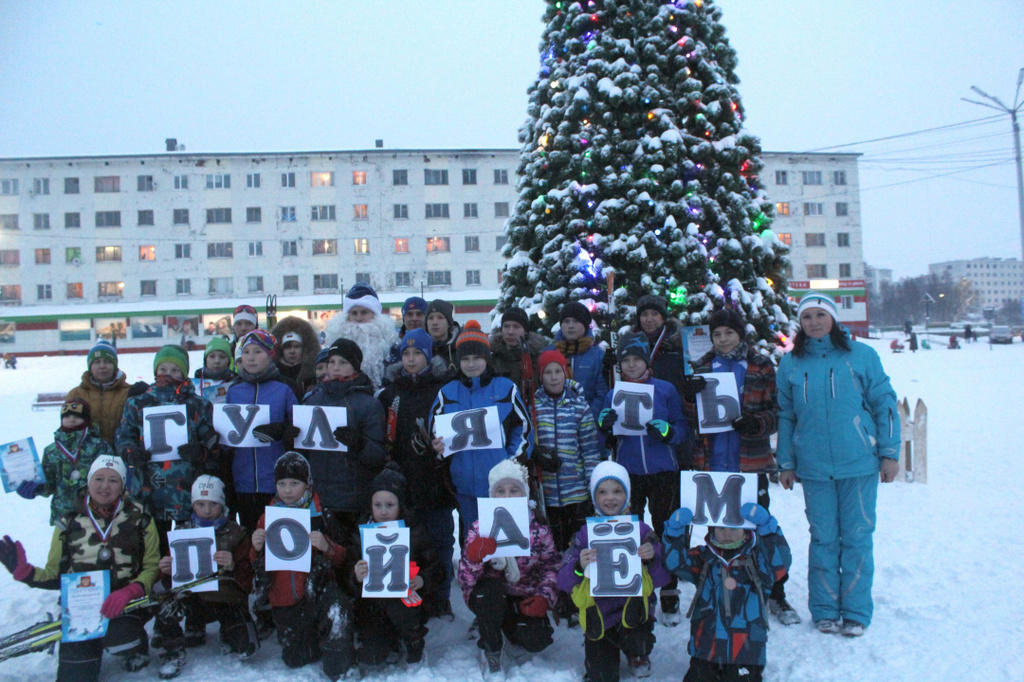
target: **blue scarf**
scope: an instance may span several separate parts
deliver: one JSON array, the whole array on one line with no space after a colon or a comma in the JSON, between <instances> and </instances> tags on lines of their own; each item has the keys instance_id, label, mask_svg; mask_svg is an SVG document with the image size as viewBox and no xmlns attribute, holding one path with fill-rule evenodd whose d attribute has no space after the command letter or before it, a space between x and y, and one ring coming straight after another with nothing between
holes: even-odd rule
<instances>
[{"instance_id":1,"label":"blue scarf","mask_svg":"<svg viewBox=\"0 0 1024 682\"><path fill-rule=\"evenodd\" d=\"M192 525L196 528L202 528L211 527L217 530L221 529L228 520L227 516L225 515L215 519L206 519L199 517L194 511L191 516Z\"/></svg>"},{"instance_id":2,"label":"blue scarf","mask_svg":"<svg viewBox=\"0 0 1024 682\"><path fill-rule=\"evenodd\" d=\"M311 519L321 515L320 511L313 502L312 492L311 488L307 488L302 497L294 503L290 504L285 503L275 496L272 506L290 508L308 508L311 513Z\"/></svg>"}]
</instances>

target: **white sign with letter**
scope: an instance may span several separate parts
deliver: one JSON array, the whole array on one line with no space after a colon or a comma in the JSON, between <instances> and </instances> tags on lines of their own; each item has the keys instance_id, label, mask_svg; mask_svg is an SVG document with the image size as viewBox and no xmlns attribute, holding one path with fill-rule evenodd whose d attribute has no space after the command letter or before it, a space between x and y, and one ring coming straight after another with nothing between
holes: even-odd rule
<instances>
[{"instance_id":1,"label":"white sign with letter","mask_svg":"<svg viewBox=\"0 0 1024 682\"><path fill-rule=\"evenodd\" d=\"M497 548L494 554L487 556L484 560L497 557L513 557L530 556L529 502L527 497L489 498L478 498L479 524L479 536L493 538L497 543Z\"/></svg>"},{"instance_id":2,"label":"white sign with letter","mask_svg":"<svg viewBox=\"0 0 1024 682\"><path fill-rule=\"evenodd\" d=\"M694 515L691 525L754 528L754 524L741 517L741 505L748 503L757 503L757 475L725 472L682 471L680 483L680 506L692 510Z\"/></svg>"},{"instance_id":3,"label":"white sign with letter","mask_svg":"<svg viewBox=\"0 0 1024 682\"><path fill-rule=\"evenodd\" d=\"M410 590L410 530L406 527L383 527L379 524L360 525L360 536L362 551L362 558L368 564L368 573L362 584L362 596L373 598L406 598Z\"/></svg>"},{"instance_id":4,"label":"white sign with letter","mask_svg":"<svg viewBox=\"0 0 1024 682\"><path fill-rule=\"evenodd\" d=\"M641 436L646 434L646 424L653 419L654 409L654 385L628 382L618 382L615 386L612 396L611 405L619 416L613 426L613 435L621 435Z\"/></svg>"},{"instance_id":5,"label":"white sign with letter","mask_svg":"<svg viewBox=\"0 0 1024 682\"><path fill-rule=\"evenodd\" d=\"M214 559L216 548L215 531L213 527L175 530L168 532L168 540L172 562L172 587L176 587L217 573L218 568ZM190 592L218 591L218 581L212 581L189 589Z\"/></svg>"},{"instance_id":6,"label":"white sign with letter","mask_svg":"<svg viewBox=\"0 0 1024 682\"><path fill-rule=\"evenodd\" d=\"M504 434L497 406L490 406L485 408L477 408L449 414L438 415L434 421L434 435L444 441L445 448L444 457L460 452L473 450L505 448Z\"/></svg>"},{"instance_id":7,"label":"white sign with letter","mask_svg":"<svg viewBox=\"0 0 1024 682\"><path fill-rule=\"evenodd\" d=\"M151 453L151 462L163 462L181 459L176 449L181 446L188 443L189 435L187 421L187 414L185 405L163 405L159 406L147 407L142 409L143 421L142 429L145 448Z\"/></svg>"},{"instance_id":8,"label":"white sign with letter","mask_svg":"<svg viewBox=\"0 0 1024 682\"><path fill-rule=\"evenodd\" d=\"M585 573L590 579L590 594L594 597L634 597L642 595L642 561L639 556L640 536L640 522L637 516L624 515L612 517L591 517L587 519L587 528L589 548L596 550L597 556L594 562L588 565Z\"/></svg>"},{"instance_id":9,"label":"white sign with letter","mask_svg":"<svg viewBox=\"0 0 1024 682\"><path fill-rule=\"evenodd\" d=\"M311 530L311 514L308 508L303 509L267 506L265 513L265 526L266 532L265 545L266 571L284 570L306 573L310 571L312 552L312 544L309 537Z\"/></svg>"},{"instance_id":10,"label":"white sign with letter","mask_svg":"<svg viewBox=\"0 0 1024 682\"><path fill-rule=\"evenodd\" d=\"M300 431L294 442L296 447L313 450L333 452L347 452L347 447L341 443L334 437L333 432L336 428L348 426L347 407L332 407L305 405L295 405L292 412L292 422Z\"/></svg>"},{"instance_id":11,"label":"white sign with letter","mask_svg":"<svg viewBox=\"0 0 1024 682\"><path fill-rule=\"evenodd\" d=\"M699 431L702 434L718 433L733 430L732 423L741 416L738 388L735 376L732 372L717 372L702 375L708 384L697 396L696 403L697 407Z\"/></svg>"},{"instance_id":12,"label":"white sign with letter","mask_svg":"<svg viewBox=\"0 0 1024 682\"><path fill-rule=\"evenodd\" d=\"M267 447L271 444L261 442L253 436L252 431L254 427L270 424L270 406L259 404L239 404L227 403L213 405L213 417L214 427L220 437L220 443L233 447Z\"/></svg>"}]
</instances>

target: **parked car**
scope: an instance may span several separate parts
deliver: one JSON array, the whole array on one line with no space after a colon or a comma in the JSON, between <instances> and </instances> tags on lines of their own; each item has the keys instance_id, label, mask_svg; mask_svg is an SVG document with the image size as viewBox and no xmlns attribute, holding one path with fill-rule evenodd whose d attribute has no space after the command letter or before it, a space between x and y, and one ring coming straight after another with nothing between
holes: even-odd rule
<instances>
[{"instance_id":1,"label":"parked car","mask_svg":"<svg viewBox=\"0 0 1024 682\"><path fill-rule=\"evenodd\" d=\"M993 326L990 331L990 343L1008 344L1012 344L1013 341L1010 327L1006 326Z\"/></svg>"}]
</instances>

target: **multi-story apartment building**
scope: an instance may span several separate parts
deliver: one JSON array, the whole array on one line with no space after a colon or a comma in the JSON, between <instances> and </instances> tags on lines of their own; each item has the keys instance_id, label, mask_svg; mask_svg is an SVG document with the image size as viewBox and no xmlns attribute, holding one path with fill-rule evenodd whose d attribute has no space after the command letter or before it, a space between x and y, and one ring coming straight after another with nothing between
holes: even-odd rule
<instances>
[{"instance_id":1,"label":"multi-story apartment building","mask_svg":"<svg viewBox=\"0 0 1024 682\"><path fill-rule=\"evenodd\" d=\"M941 277L948 276L954 283L966 279L971 283L972 290L976 295L976 312L989 308L1000 308L1007 300L1020 300L1024 295L1024 276L1022 276L1021 262L1017 259L986 258L949 261L929 265L929 274Z\"/></svg>"},{"instance_id":2,"label":"multi-story apartment building","mask_svg":"<svg viewBox=\"0 0 1024 682\"><path fill-rule=\"evenodd\" d=\"M191 308L205 298L217 309L227 301L276 294L284 301L325 295L309 308L323 308L356 282L368 282L393 301L421 292L428 298L458 294L464 299L494 300L500 283L505 222L516 202L515 176L520 151L513 149L439 150L391 150L378 148L360 151L204 154L179 152L147 155L0 159L0 304L23 306L23 310L5 310L4 319L86 314L80 304L109 305L121 312ZM835 294L849 322L865 321L856 154L793 154L765 152L763 179L778 211L773 228L792 249L791 288L798 292L812 287Z\"/></svg>"}]
</instances>

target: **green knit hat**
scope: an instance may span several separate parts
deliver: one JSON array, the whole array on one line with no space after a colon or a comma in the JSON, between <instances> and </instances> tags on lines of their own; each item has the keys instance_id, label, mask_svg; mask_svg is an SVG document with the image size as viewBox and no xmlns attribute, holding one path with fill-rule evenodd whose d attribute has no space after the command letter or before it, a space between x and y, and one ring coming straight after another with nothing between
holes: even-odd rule
<instances>
[{"instance_id":1,"label":"green knit hat","mask_svg":"<svg viewBox=\"0 0 1024 682\"><path fill-rule=\"evenodd\" d=\"M189 359L187 351L179 345L164 345L156 354L154 358L153 368L155 373L159 365L164 362L170 362L178 366L181 370L183 375L187 377L189 373Z\"/></svg>"},{"instance_id":2,"label":"green knit hat","mask_svg":"<svg viewBox=\"0 0 1024 682\"><path fill-rule=\"evenodd\" d=\"M87 356L87 368L90 368L94 360L101 357L107 359L116 367L118 363L117 350L111 343L105 340L101 339L90 350Z\"/></svg>"},{"instance_id":3,"label":"green knit hat","mask_svg":"<svg viewBox=\"0 0 1024 682\"><path fill-rule=\"evenodd\" d=\"M221 337L214 337L207 341L204 352L204 364L207 357L212 351L221 351L227 356L233 365L233 359L230 344L228 341Z\"/></svg>"}]
</instances>

